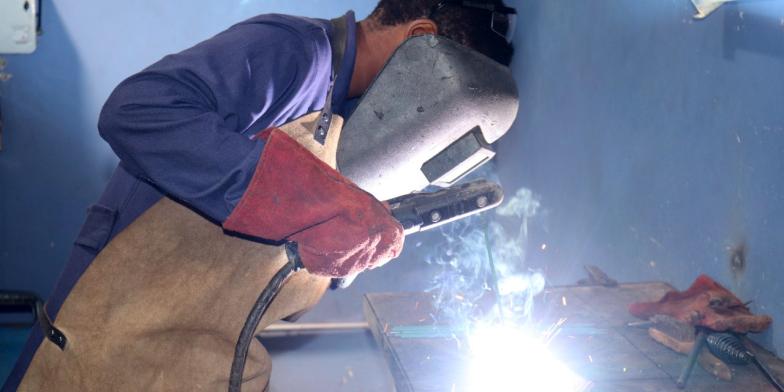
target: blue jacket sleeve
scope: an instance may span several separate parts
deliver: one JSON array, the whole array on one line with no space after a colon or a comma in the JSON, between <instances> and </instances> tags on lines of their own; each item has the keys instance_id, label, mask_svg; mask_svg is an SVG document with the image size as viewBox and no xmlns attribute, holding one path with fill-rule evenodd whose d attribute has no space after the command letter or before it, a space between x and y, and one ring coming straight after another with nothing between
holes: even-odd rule
<instances>
[{"instance_id":1,"label":"blue jacket sleeve","mask_svg":"<svg viewBox=\"0 0 784 392\"><path fill-rule=\"evenodd\" d=\"M253 175L263 147L263 142L249 137L257 132L319 108L329 79L329 43L324 31L311 26L298 26L266 20L261 23L245 22L178 54L170 55L121 83L110 96L103 109L99 121L99 133L107 141L129 171L159 187L165 193L188 204L216 221L223 222L241 198Z\"/></svg>"}]
</instances>

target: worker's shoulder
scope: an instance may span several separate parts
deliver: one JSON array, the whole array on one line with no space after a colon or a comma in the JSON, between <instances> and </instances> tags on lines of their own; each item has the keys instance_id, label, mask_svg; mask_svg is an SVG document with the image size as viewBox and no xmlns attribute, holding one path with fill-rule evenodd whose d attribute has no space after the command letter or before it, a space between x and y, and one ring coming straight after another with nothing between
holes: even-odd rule
<instances>
[{"instance_id":1,"label":"worker's shoulder","mask_svg":"<svg viewBox=\"0 0 784 392\"><path fill-rule=\"evenodd\" d=\"M329 21L325 20L296 16L280 14L263 14L255 16L237 24L232 27L257 27L264 30L275 31L277 34L286 35L293 39L299 39L305 41L315 41L320 44L327 45L329 41L328 32Z\"/></svg>"}]
</instances>

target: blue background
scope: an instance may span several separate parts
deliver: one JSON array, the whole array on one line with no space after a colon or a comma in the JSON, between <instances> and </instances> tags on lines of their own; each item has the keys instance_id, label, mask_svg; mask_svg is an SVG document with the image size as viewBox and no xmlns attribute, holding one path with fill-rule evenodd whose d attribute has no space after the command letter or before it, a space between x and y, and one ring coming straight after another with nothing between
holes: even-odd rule
<instances>
[{"instance_id":1,"label":"blue background","mask_svg":"<svg viewBox=\"0 0 784 392\"><path fill-rule=\"evenodd\" d=\"M784 1L761 1L727 4L703 21L692 20L693 9L689 1L523 1L519 6L523 17L514 71L521 91L521 111L515 128L499 147L497 166L506 189L524 186L539 194L544 212L531 224L530 245L547 244L546 250L530 252L528 263L547 272L545 276L558 283L575 282L583 273L582 264L596 264L620 281L664 280L683 290L701 273L707 273L746 300L753 300L753 311L764 312L784 323L784 285L779 284L784 271L784 45ZM774 321L773 331L760 337L769 347L784 350L784 328ZM733 273L730 264L732 250L745 243L746 265L744 272Z\"/></svg>"},{"instance_id":2,"label":"blue background","mask_svg":"<svg viewBox=\"0 0 784 392\"><path fill-rule=\"evenodd\" d=\"M528 267L544 271L550 284L571 284L584 275L582 264L596 264L620 281L664 280L684 289L699 273L707 273L753 304L753 310L784 320L784 286L778 283L784 269L784 2L774 0L725 5L704 21L692 20L693 9L688 0L594 1L530 0L512 2L520 14L513 68L521 93L521 109L515 126L498 145L497 171L510 196L519 186L531 189L541 200L542 212L530 221ZM44 1L44 33L34 54L6 56L13 79L0 85L5 126L0 162L0 289L28 289L47 297L67 256L88 205L96 200L117 160L98 134L95 126L101 105L118 82L168 53L181 50L257 13L277 12L329 18L354 8L359 19L370 13L374 1L157 1L113 2L90 0ZM287 377L303 363L321 368L324 388L338 390L377 390L387 383L382 359L369 353L373 343L365 336L331 346L318 338L298 344L298 354L288 351L278 356L273 386L296 391L319 378ZM359 300L363 291L424 290L436 268L423 262L440 236L433 232L409 239L403 257L382 270L363 275L349 290L330 294L306 320L344 320L361 318ZM758 338L769 347L784 351L784 329L776 322L772 330ZM730 252L743 244L746 250L746 268L734 274L730 267Z\"/></svg>"}]
</instances>

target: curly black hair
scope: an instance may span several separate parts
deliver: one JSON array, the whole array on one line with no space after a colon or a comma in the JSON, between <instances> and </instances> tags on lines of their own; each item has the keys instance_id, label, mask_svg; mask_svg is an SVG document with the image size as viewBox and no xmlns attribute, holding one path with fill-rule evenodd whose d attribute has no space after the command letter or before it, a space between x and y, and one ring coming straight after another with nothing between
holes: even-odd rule
<instances>
[{"instance_id":1,"label":"curly black hair","mask_svg":"<svg viewBox=\"0 0 784 392\"><path fill-rule=\"evenodd\" d=\"M417 19L426 18L432 19L438 27L439 34L480 52L500 63L509 66L514 50L513 45L491 28L492 12L474 7L467 7L441 0L381 0L369 17L383 26L391 26L409 22ZM483 3L498 7L505 7L502 0L478 0L471 3Z\"/></svg>"}]
</instances>

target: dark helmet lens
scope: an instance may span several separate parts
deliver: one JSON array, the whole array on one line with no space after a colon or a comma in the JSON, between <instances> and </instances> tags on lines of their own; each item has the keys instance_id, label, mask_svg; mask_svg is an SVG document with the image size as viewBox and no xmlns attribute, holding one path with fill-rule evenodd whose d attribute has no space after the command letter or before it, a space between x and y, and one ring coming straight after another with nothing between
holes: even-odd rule
<instances>
[{"instance_id":1,"label":"dark helmet lens","mask_svg":"<svg viewBox=\"0 0 784 392\"><path fill-rule=\"evenodd\" d=\"M505 38L507 42L511 42L514 35L517 15L512 13L507 14L498 12L493 12L492 15L491 27L494 32L499 35Z\"/></svg>"}]
</instances>

